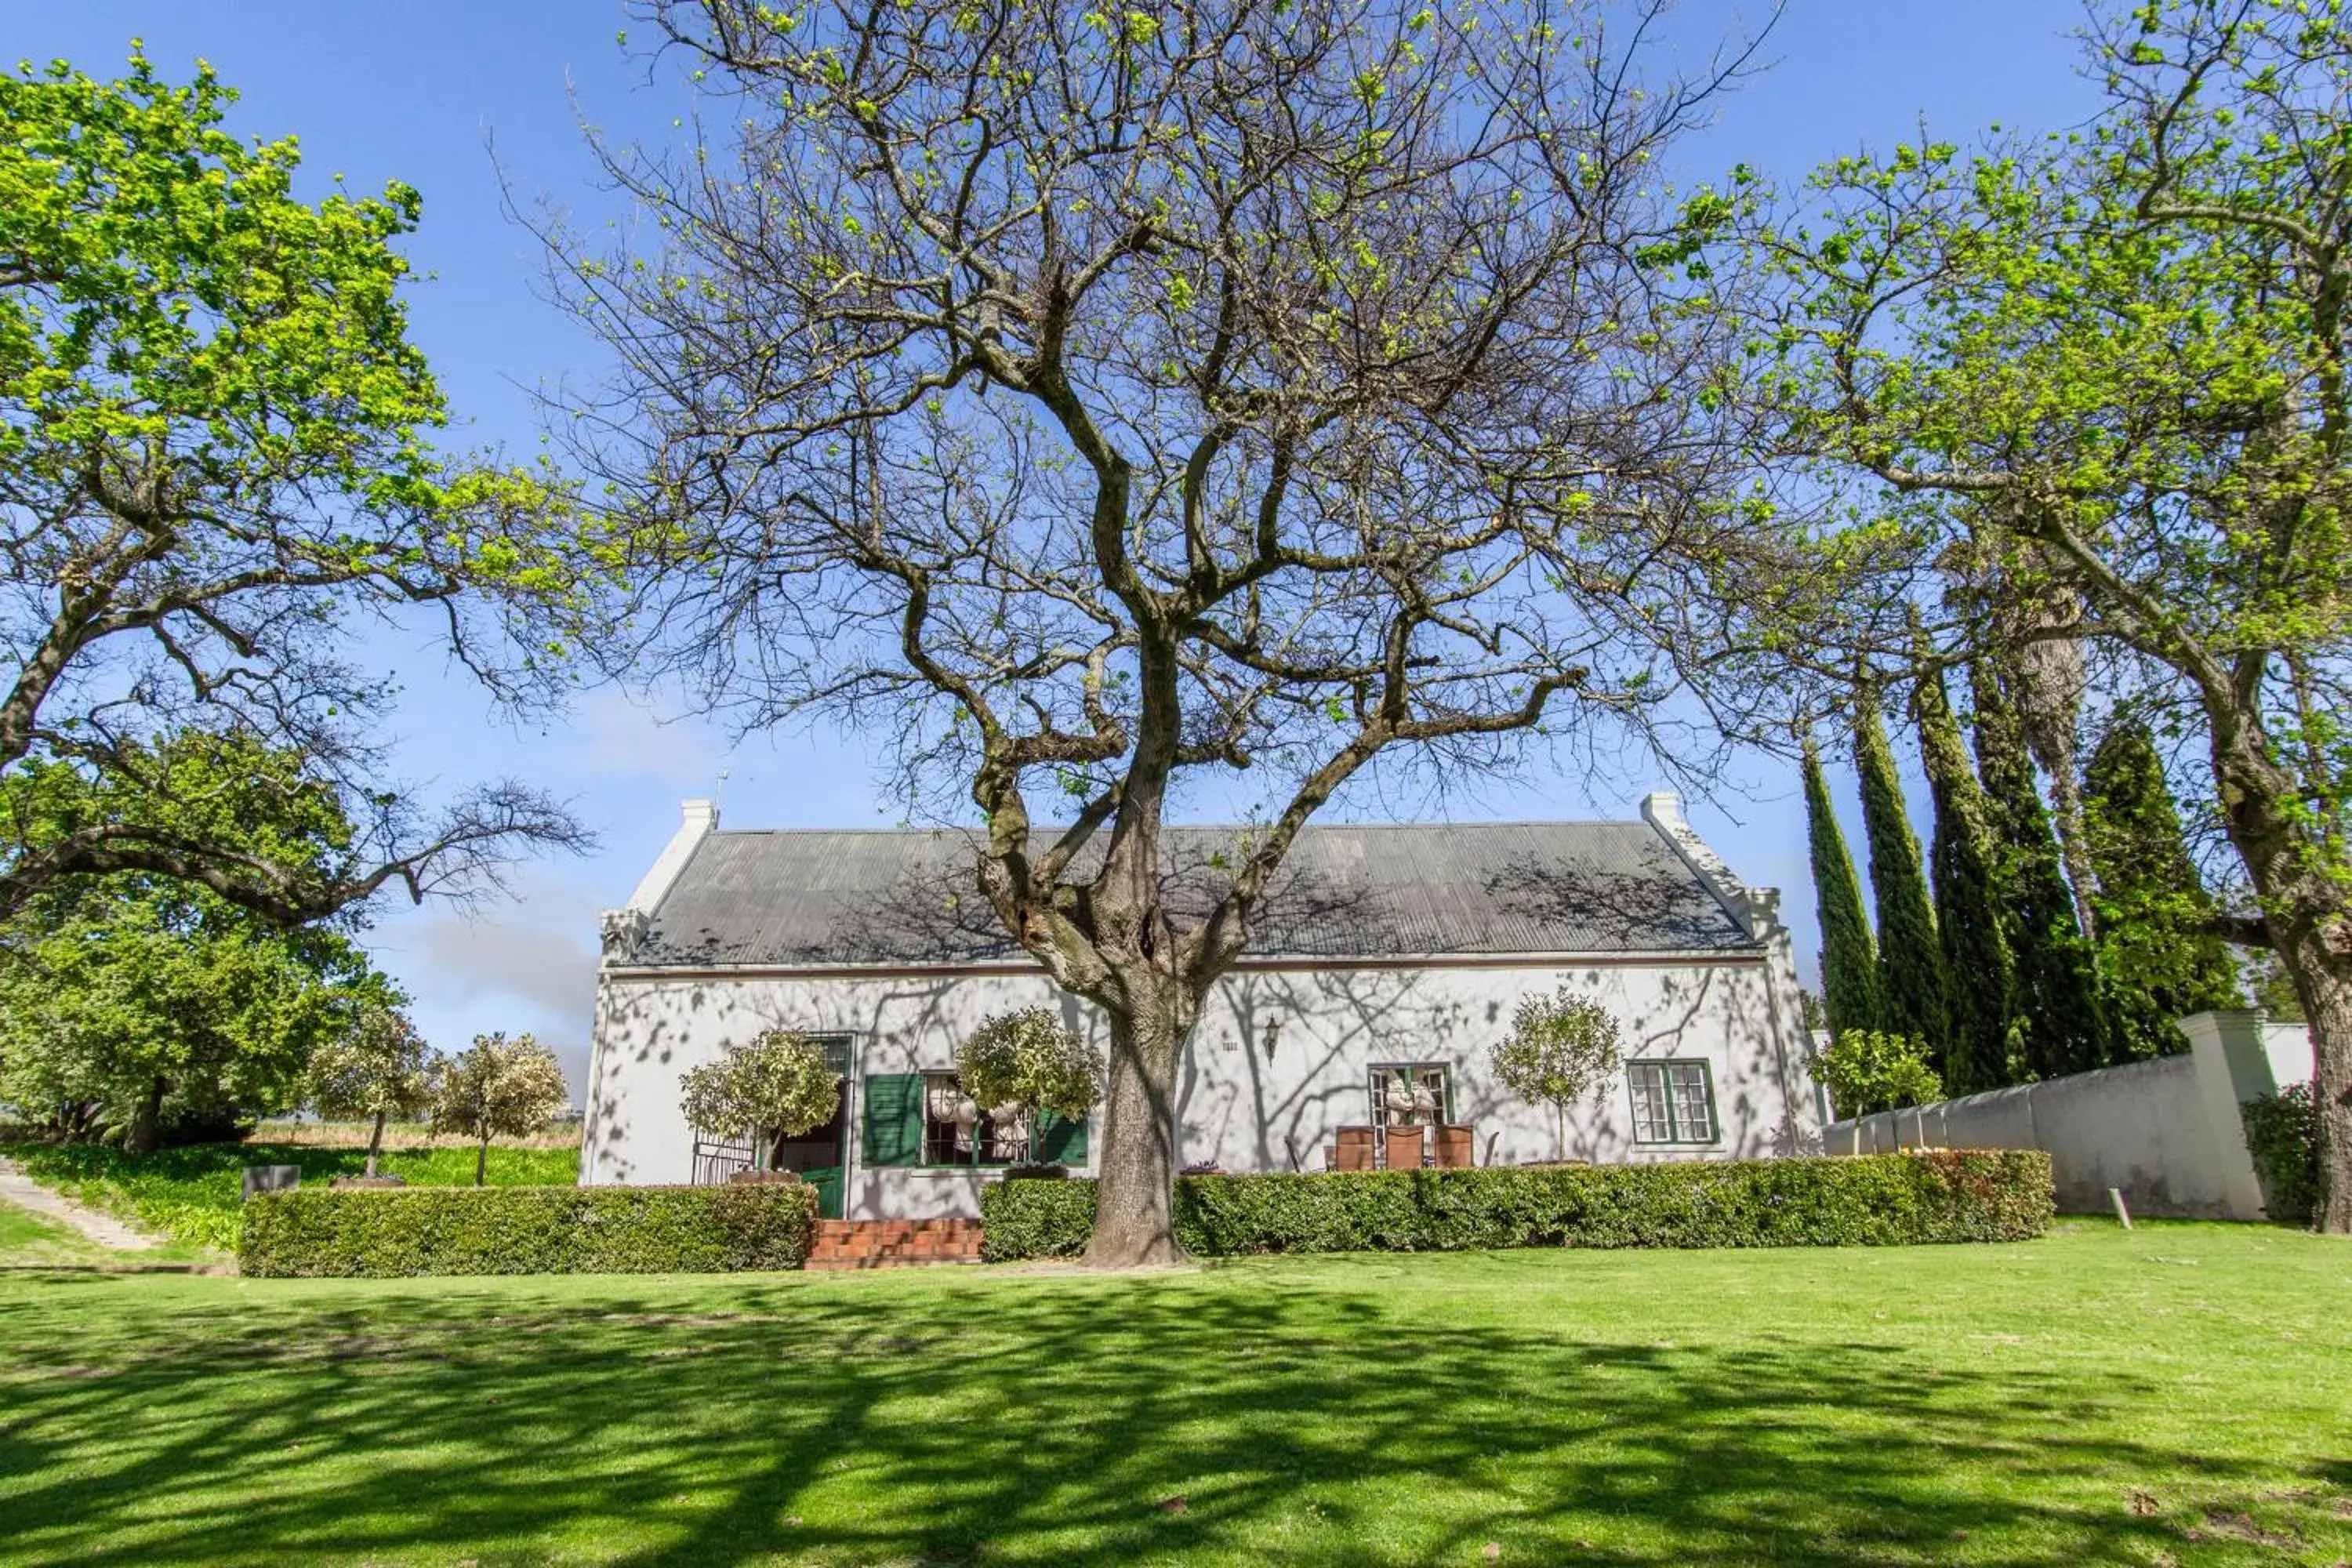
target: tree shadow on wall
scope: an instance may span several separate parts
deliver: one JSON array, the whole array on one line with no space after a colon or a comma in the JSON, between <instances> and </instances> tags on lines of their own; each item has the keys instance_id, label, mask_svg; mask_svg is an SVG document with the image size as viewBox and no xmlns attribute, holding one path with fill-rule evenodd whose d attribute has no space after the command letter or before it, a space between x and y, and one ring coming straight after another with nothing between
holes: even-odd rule
<instances>
[{"instance_id":1,"label":"tree shadow on wall","mask_svg":"<svg viewBox=\"0 0 2352 1568\"><path fill-rule=\"evenodd\" d=\"M1442 1321L1356 1293L1033 1279L1018 1289L810 1288L803 1283L612 1282L383 1294L341 1285L225 1301L45 1337L35 1318L67 1327L77 1303L62 1298L0 1313L8 1342L43 1345L12 1370L0 1456L13 1551L78 1564L557 1557L633 1563L1122 1563L1130 1562L1473 1563L1491 1540L1507 1562L1875 1563L1937 1559L1967 1532L2006 1531L2032 1544L1985 1561L2151 1561L2178 1530L2151 1518L2068 1506L2044 1482L2057 1473L2132 1481L2177 1468L2178 1457L2126 1439L2124 1409L2168 1392L2022 1364L1959 1372L1884 1344L1751 1338L1739 1348L1646 1342L1638 1323L1615 1324L1613 1342ZM2208 1458L2200 1475L2226 1482L2231 1464Z\"/></svg>"}]
</instances>

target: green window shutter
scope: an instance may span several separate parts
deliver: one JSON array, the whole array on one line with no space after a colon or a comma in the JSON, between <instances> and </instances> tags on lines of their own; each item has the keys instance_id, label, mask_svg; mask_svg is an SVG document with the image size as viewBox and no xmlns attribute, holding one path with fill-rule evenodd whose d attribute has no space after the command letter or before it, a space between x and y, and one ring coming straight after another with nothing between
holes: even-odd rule
<instances>
[{"instance_id":1,"label":"green window shutter","mask_svg":"<svg viewBox=\"0 0 2352 1568\"><path fill-rule=\"evenodd\" d=\"M863 1163L868 1166L912 1165L919 1162L924 1122L924 1079L920 1073L871 1074L865 1077L861 1107Z\"/></svg>"},{"instance_id":2,"label":"green window shutter","mask_svg":"<svg viewBox=\"0 0 2352 1568\"><path fill-rule=\"evenodd\" d=\"M1086 1118L1069 1119L1050 1111L1040 1111L1036 1117L1035 1156L1042 1163L1083 1166L1088 1154L1088 1123Z\"/></svg>"}]
</instances>

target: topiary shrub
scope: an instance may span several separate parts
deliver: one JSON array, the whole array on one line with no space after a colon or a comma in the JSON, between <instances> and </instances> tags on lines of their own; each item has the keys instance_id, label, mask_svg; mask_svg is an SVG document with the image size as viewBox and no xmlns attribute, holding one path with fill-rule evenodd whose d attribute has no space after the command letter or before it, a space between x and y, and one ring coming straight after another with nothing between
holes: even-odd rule
<instances>
[{"instance_id":1,"label":"topiary shrub","mask_svg":"<svg viewBox=\"0 0 2352 1568\"><path fill-rule=\"evenodd\" d=\"M308 1188L257 1196L247 1205L237 1250L242 1272L251 1276L382 1278L434 1275L713 1272L798 1268L808 1255L815 1226L816 1194L809 1185L787 1184L683 1187L509 1187L368 1190Z\"/></svg>"},{"instance_id":2,"label":"topiary shrub","mask_svg":"<svg viewBox=\"0 0 2352 1568\"><path fill-rule=\"evenodd\" d=\"M1516 1011L1510 1034L1490 1049L1490 1065L1499 1082L1529 1102L1550 1105L1555 1112L1557 1156L1566 1158L1566 1112L1570 1104L1605 1087L1622 1064L1622 1033L1617 1020L1604 1006L1564 985L1554 997L1527 997Z\"/></svg>"},{"instance_id":3,"label":"topiary shrub","mask_svg":"<svg viewBox=\"0 0 2352 1568\"><path fill-rule=\"evenodd\" d=\"M839 1112L842 1078L819 1046L798 1033L773 1028L716 1061L688 1070L680 1078L681 1108L690 1128L721 1136L793 1137L831 1121Z\"/></svg>"},{"instance_id":4,"label":"topiary shrub","mask_svg":"<svg viewBox=\"0 0 2352 1568\"><path fill-rule=\"evenodd\" d=\"M2317 1105L2313 1084L2305 1081L2244 1103L2241 1108L2247 1144L2273 1220L2305 1225L2324 1207L2325 1193Z\"/></svg>"},{"instance_id":5,"label":"topiary shrub","mask_svg":"<svg viewBox=\"0 0 2352 1568\"><path fill-rule=\"evenodd\" d=\"M1935 1151L1878 1156L1580 1167L1531 1167L1180 1178L1174 1216L1180 1242L1195 1255L1373 1250L1464 1250L1531 1247L1678 1247L1911 1244L2024 1240L2042 1234L2055 1208L2050 1161L2042 1151ZM1094 1183L996 1183L982 1191L983 1257L992 1261L1082 1254L1093 1221Z\"/></svg>"},{"instance_id":6,"label":"topiary shrub","mask_svg":"<svg viewBox=\"0 0 2352 1568\"><path fill-rule=\"evenodd\" d=\"M1930 1103L1943 1098L1943 1083L1931 1065L1927 1042L1913 1037L1874 1030L1850 1029L1841 1032L1817 1061L1817 1070L1841 1119L1852 1119L1882 1111Z\"/></svg>"}]
</instances>

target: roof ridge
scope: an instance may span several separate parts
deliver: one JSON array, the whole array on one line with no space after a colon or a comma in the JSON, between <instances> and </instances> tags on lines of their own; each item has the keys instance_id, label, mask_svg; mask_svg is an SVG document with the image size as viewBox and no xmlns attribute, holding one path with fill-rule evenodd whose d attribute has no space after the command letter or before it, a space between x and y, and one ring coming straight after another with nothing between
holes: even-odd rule
<instances>
[{"instance_id":1,"label":"roof ridge","mask_svg":"<svg viewBox=\"0 0 2352 1568\"><path fill-rule=\"evenodd\" d=\"M1432 822L1307 822L1301 831L1325 829L1414 831L1524 827L1607 827L1648 830L1650 825L1639 818L1519 818L1492 821ZM714 828L709 837L744 837L828 834L880 837L926 837L955 834L976 835L983 831L979 826L927 827L840 827L820 826L730 827ZM1171 823L1163 825L1172 831L1259 831L1268 825L1238 823ZM1053 832L1069 825L1041 821L1034 826L1040 832Z\"/></svg>"}]
</instances>

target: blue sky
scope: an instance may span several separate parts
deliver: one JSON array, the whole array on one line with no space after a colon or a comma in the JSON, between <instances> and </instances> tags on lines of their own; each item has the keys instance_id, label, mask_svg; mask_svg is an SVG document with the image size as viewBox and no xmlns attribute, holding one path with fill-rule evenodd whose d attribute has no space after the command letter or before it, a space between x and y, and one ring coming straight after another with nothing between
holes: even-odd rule
<instances>
[{"instance_id":1,"label":"blue sky","mask_svg":"<svg viewBox=\"0 0 2352 1568\"><path fill-rule=\"evenodd\" d=\"M424 192L425 223L406 249L424 279L411 294L415 337L446 384L464 444L530 448L536 432L529 388L596 365L596 348L534 295L535 244L502 215L500 175L521 195L602 212L575 116L620 136L661 140L685 100L676 77L618 45L628 20L615 0L412 0L395 7L285 0L0 0L0 47L11 59L64 58L95 75L119 67L134 36L172 79L202 56L244 95L231 123L244 134L299 135L317 190L338 173L357 191L401 179ZM827 732L733 739L672 705L648 708L614 693L591 694L556 722L522 728L495 711L430 649L389 633L370 639L367 657L397 673L407 694L395 721L403 774L433 789L511 773L568 795L602 840L595 854L523 867L511 896L469 910L383 909L370 939L382 964L409 987L426 1037L447 1047L486 1029L536 1030L565 1057L578 1090L588 1037L598 910L622 901L675 826L680 798L722 791L730 826L877 826L896 820L857 736ZM2046 129L2084 118L2092 96L2073 73L2074 6L2062 0L1791 0L1764 53L1771 67L1724 104L1716 125L1687 145L1686 179L1742 161L1788 178L1831 156L1912 136L1922 121L1955 139L1995 123ZM1691 801L1690 816L1746 879L1780 887L1809 973L1816 931L1794 770L1754 758L1714 798ZM1449 803L1459 819L1629 816L1651 778L1556 776L1538 765L1528 778ZM1691 53L1767 16L1769 5L1685 0L1671 19L1666 47Z\"/></svg>"}]
</instances>

